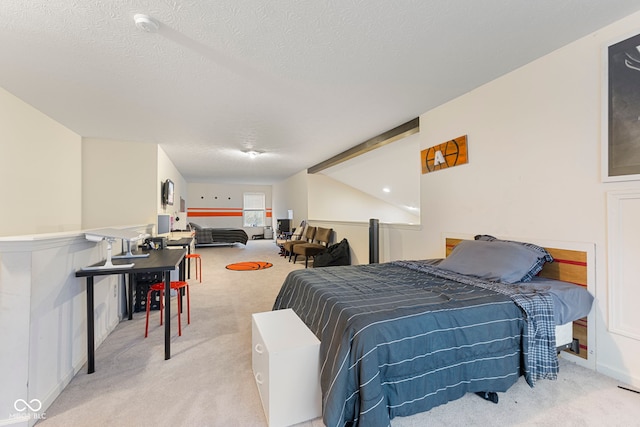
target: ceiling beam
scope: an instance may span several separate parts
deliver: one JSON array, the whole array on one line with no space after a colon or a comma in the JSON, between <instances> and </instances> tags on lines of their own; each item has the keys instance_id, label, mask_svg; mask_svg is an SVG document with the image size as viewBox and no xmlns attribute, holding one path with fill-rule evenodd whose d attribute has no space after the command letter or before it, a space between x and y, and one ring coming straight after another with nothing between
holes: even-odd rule
<instances>
[{"instance_id":1,"label":"ceiling beam","mask_svg":"<svg viewBox=\"0 0 640 427\"><path fill-rule=\"evenodd\" d=\"M370 151L419 132L419 118L415 118L407 122L357 145L329 159L308 168L306 173L314 174L348 160Z\"/></svg>"}]
</instances>

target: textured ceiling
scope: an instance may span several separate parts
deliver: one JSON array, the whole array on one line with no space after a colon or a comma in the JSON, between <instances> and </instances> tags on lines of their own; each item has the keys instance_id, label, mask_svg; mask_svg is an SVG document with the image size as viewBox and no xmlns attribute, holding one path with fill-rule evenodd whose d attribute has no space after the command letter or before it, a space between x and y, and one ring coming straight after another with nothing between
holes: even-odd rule
<instances>
[{"instance_id":1,"label":"textured ceiling","mask_svg":"<svg viewBox=\"0 0 640 427\"><path fill-rule=\"evenodd\" d=\"M387 1L377 0L272 1L243 0L187 1L174 0L2 0L0 7L0 86L82 136L159 143L188 181L240 183L274 183L422 114L430 109L614 21L640 9L638 0L405 0ZM161 24L158 33L146 33L135 26L132 17L137 13L149 14ZM251 148L266 153L252 160L239 151Z\"/></svg>"}]
</instances>

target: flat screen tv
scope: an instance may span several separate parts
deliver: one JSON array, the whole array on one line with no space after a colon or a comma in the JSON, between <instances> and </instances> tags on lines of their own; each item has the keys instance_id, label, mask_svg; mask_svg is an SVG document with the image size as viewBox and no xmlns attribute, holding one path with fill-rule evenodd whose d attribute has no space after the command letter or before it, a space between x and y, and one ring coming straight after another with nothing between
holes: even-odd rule
<instances>
[{"instance_id":1,"label":"flat screen tv","mask_svg":"<svg viewBox=\"0 0 640 427\"><path fill-rule=\"evenodd\" d=\"M163 183L162 188L162 204L165 205L173 205L174 203L174 183L169 179L168 179Z\"/></svg>"}]
</instances>

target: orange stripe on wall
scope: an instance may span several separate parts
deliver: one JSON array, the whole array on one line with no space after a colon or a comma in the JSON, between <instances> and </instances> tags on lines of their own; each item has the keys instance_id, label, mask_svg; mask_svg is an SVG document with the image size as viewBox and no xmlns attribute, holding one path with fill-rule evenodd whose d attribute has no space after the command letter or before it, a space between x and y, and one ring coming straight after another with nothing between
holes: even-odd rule
<instances>
[{"instance_id":1,"label":"orange stripe on wall","mask_svg":"<svg viewBox=\"0 0 640 427\"><path fill-rule=\"evenodd\" d=\"M234 211L232 210L242 211L242 208L236 208L231 207L227 208L188 208L188 211Z\"/></svg>"},{"instance_id":2,"label":"orange stripe on wall","mask_svg":"<svg viewBox=\"0 0 640 427\"><path fill-rule=\"evenodd\" d=\"M188 208L188 212L195 211L232 211L234 210L241 211L244 209L240 208L236 208L230 207L232 208ZM272 208L266 208L265 211L270 212L272 211Z\"/></svg>"},{"instance_id":3,"label":"orange stripe on wall","mask_svg":"<svg viewBox=\"0 0 640 427\"><path fill-rule=\"evenodd\" d=\"M188 216L191 217L240 217L244 214L241 212L188 212Z\"/></svg>"},{"instance_id":4,"label":"orange stripe on wall","mask_svg":"<svg viewBox=\"0 0 640 427\"><path fill-rule=\"evenodd\" d=\"M243 216L243 208L188 208L187 212L187 216L192 217L234 217ZM272 208L266 208L266 217L271 218L272 216Z\"/></svg>"}]
</instances>

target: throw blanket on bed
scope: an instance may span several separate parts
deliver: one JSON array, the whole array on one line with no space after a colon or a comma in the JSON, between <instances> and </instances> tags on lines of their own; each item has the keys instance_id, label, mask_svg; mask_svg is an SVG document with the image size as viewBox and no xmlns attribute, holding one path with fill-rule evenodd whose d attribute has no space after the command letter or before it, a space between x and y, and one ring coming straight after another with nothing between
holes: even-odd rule
<instances>
[{"instance_id":1,"label":"throw blanket on bed","mask_svg":"<svg viewBox=\"0 0 640 427\"><path fill-rule=\"evenodd\" d=\"M555 324L553 310L553 302L551 297L548 293L529 287L524 287L484 281L437 268L427 263L418 261L396 261L395 264L431 274L435 276L483 287L509 296L525 312L527 323L527 334L523 337L524 341L523 351L525 355L525 377L529 385L533 387L537 379L556 379L558 371L557 352L555 342Z\"/></svg>"},{"instance_id":2,"label":"throw blanket on bed","mask_svg":"<svg viewBox=\"0 0 640 427\"><path fill-rule=\"evenodd\" d=\"M486 391L505 392L523 372L531 371L528 354L523 357L523 336L529 348L528 329L522 310L508 296L491 289L490 283L479 286L421 271L421 263L404 265L389 263L379 264L299 270L289 273L274 304L274 309L292 308L321 341L321 382L323 393L323 418L327 427L341 427L348 423L369 427L388 426L392 417L411 415L461 397L468 392Z\"/></svg>"},{"instance_id":3,"label":"throw blanket on bed","mask_svg":"<svg viewBox=\"0 0 640 427\"><path fill-rule=\"evenodd\" d=\"M220 243L229 243L227 244L239 243L246 244L248 240L248 234L242 229L220 228L200 228L195 230L196 245L202 245Z\"/></svg>"}]
</instances>

